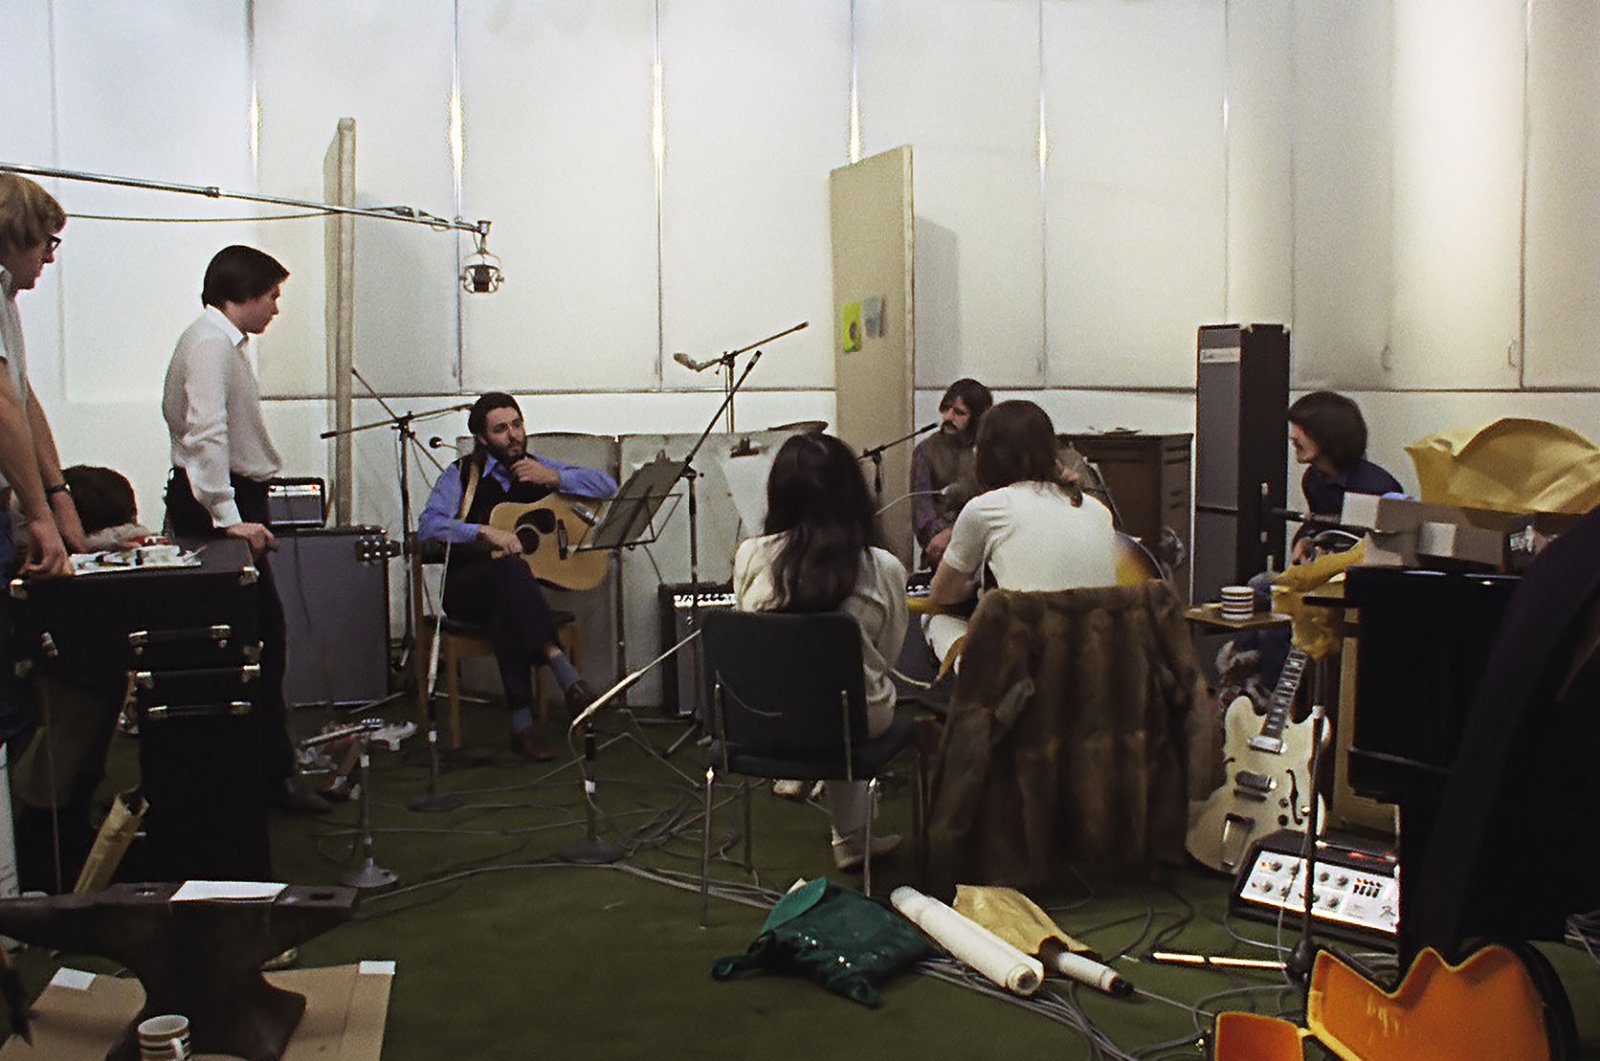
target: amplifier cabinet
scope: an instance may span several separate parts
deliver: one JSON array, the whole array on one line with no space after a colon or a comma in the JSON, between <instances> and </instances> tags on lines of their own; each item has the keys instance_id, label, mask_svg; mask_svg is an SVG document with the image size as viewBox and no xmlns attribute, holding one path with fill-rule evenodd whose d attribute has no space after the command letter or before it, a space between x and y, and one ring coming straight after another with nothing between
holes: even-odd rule
<instances>
[{"instance_id":1,"label":"amplifier cabinet","mask_svg":"<svg viewBox=\"0 0 1600 1061\"><path fill-rule=\"evenodd\" d=\"M376 526L351 526L279 535L279 548L271 557L273 575L283 607L287 634L287 660L284 687L284 700L289 706L367 704L387 696L389 679L389 592L388 561L399 548Z\"/></svg>"},{"instance_id":2,"label":"amplifier cabinet","mask_svg":"<svg viewBox=\"0 0 1600 1061\"><path fill-rule=\"evenodd\" d=\"M693 632L693 608L698 587L698 611L733 608L734 599L731 582L716 582L662 584L658 589L661 626L661 645L663 651ZM695 640L662 664L662 709L665 714L682 717L692 715L697 701L695 690L696 666L699 656L699 641Z\"/></svg>"},{"instance_id":3,"label":"amplifier cabinet","mask_svg":"<svg viewBox=\"0 0 1600 1061\"><path fill-rule=\"evenodd\" d=\"M1281 324L1202 326L1197 337L1193 600L1214 601L1222 585L1241 582L1266 569L1284 569L1284 519L1272 513L1284 506L1288 470L1286 418L1289 392L1290 336Z\"/></svg>"},{"instance_id":4,"label":"amplifier cabinet","mask_svg":"<svg viewBox=\"0 0 1600 1061\"><path fill-rule=\"evenodd\" d=\"M1153 556L1165 560L1162 539L1169 530L1182 546L1183 560L1172 567L1172 582L1183 600L1189 599L1190 491L1190 434L1152 435L1122 432L1101 434L1062 434L1058 439L1069 444L1094 465L1104 481L1120 521L1119 529L1140 540Z\"/></svg>"}]
</instances>

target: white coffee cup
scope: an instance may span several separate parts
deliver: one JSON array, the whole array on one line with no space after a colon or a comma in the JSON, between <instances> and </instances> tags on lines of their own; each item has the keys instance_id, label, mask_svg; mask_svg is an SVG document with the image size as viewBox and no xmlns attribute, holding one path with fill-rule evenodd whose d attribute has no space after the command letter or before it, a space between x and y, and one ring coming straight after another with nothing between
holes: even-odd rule
<instances>
[{"instance_id":1,"label":"white coffee cup","mask_svg":"<svg viewBox=\"0 0 1600 1061\"><path fill-rule=\"evenodd\" d=\"M191 1057L189 1019L181 1015L160 1015L141 1021L137 1028L141 1061L183 1061Z\"/></svg>"}]
</instances>

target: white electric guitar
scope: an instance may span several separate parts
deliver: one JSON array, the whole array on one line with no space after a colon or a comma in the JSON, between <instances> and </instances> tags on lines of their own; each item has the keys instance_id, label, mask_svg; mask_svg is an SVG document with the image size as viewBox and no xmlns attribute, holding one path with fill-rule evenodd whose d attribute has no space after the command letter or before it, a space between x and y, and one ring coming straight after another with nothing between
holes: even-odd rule
<instances>
[{"instance_id":1,"label":"white electric guitar","mask_svg":"<svg viewBox=\"0 0 1600 1061\"><path fill-rule=\"evenodd\" d=\"M1314 795L1309 782L1313 745L1311 721L1291 722L1290 712L1308 659L1301 649L1291 649L1265 715L1258 726L1253 701L1246 695L1233 700L1225 715L1224 767L1228 779L1201 804L1189 829L1186 847L1193 857L1206 866L1224 872L1235 873L1253 838L1285 828L1304 827ZM1326 818L1319 801L1318 827Z\"/></svg>"}]
</instances>

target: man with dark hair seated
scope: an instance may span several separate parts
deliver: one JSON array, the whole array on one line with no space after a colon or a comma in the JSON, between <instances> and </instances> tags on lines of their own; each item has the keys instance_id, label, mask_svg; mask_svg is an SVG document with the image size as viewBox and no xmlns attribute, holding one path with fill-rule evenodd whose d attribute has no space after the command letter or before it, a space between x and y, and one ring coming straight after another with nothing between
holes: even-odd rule
<instances>
[{"instance_id":1,"label":"man with dark hair seated","mask_svg":"<svg viewBox=\"0 0 1600 1061\"><path fill-rule=\"evenodd\" d=\"M468 428L475 441L473 452L451 464L437 480L418 520L418 539L451 544L442 597L445 612L449 617L489 628L511 718L511 749L532 760L545 762L555 757L534 726L532 666L547 665L564 692L569 709L577 714L595 698L593 692L558 646L554 619L535 575L523 558L521 542L513 531L489 525L490 513L499 502L532 503L556 492L592 499L610 498L618 488L610 474L528 453L521 407L510 395L492 391L481 396L469 411Z\"/></svg>"},{"instance_id":2,"label":"man with dark hair seated","mask_svg":"<svg viewBox=\"0 0 1600 1061\"><path fill-rule=\"evenodd\" d=\"M1337 519L1341 514L1345 493L1380 495L1403 492L1401 484L1387 470L1365 458L1368 436L1367 427L1358 405L1352 399L1330 391L1318 391L1303 396L1291 405L1288 414L1290 442L1297 462L1308 465L1302 479L1302 490L1311 514ZM1290 561L1298 564L1309 557L1316 525L1308 522L1296 533Z\"/></svg>"},{"instance_id":3,"label":"man with dark hair seated","mask_svg":"<svg viewBox=\"0 0 1600 1061\"><path fill-rule=\"evenodd\" d=\"M941 399L939 432L917 445L912 454L911 477L913 530L928 568L936 567L948 544L955 520L965 503L980 492L974 472L974 442L979 421L994 402L990 389L973 378L961 378L950 385Z\"/></svg>"}]
</instances>

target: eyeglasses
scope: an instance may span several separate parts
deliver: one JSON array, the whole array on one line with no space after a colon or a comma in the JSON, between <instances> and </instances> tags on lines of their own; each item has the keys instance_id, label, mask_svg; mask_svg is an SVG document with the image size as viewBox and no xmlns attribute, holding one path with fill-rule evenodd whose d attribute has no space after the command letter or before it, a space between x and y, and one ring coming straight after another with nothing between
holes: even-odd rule
<instances>
[{"instance_id":1,"label":"eyeglasses","mask_svg":"<svg viewBox=\"0 0 1600 1061\"><path fill-rule=\"evenodd\" d=\"M56 235L52 234L46 236L45 243L45 249L46 253L52 253L62 244L62 239Z\"/></svg>"}]
</instances>

